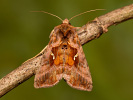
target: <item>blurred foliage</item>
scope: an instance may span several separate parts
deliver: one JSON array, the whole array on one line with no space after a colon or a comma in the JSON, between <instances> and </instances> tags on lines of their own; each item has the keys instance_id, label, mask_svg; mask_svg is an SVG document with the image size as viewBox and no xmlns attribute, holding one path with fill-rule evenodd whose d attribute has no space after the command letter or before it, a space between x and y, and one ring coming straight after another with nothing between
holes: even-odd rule
<instances>
[{"instance_id":1,"label":"blurred foliage","mask_svg":"<svg viewBox=\"0 0 133 100\"><path fill-rule=\"evenodd\" d=\"M131 4L133 0L71 0L21 0L1 0L0 3L0 64L0 78L1 78L15 69L20 65L26 60L34 56L39 52L46 46L49 41L49 34L53 28L61 23L61 21L54 17L43 13L33 13L29 11L37 11L43 10L55 14L59 16L63 19L70 18L75 15L88 10L95 9L107 9L104 11L99 11L88 13L73 19L70 23L74 26L81 26L85 24L89 21L94 19L94 18L104 14L118 8ZM70 87L62 80L59 84L51 88L35 89L33 86L33 81L34 77L31 78L11 91L1 98L1 100L53 100L51 99L58 100L118 100L133 100L133 27L133 21L129 20L118 25L110 27L108 33L104 34L98 39L90 42L83 46L84 51L89 65L92 76L93 82L93 91L89 92L77 90Z\"/></svg>"}]
</instances>

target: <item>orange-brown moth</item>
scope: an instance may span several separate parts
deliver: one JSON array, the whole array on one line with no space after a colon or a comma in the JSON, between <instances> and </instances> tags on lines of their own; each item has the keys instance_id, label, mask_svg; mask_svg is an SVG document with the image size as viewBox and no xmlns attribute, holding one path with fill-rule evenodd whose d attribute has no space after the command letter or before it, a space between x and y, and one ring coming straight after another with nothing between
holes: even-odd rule
<instances>
[{"instance_id":1,"label":"orange-brown moth","mask_svg":"<svg viewBox=\"0 0 133 100\"><path fill-rule=\"evenodd\" d=\"M71 20L66 19L61 21L63 23L55 27L52 31L50 35L50 40L48 44L46 53L44 54L41 60L41 66L37 72L35 76L34 83L34 87L37 88L42 88L51 87L58 83L62 78L66 81L68 85L74 88L81 90L87 91L91 91L93 86L92 85L92 80L88 65L79 39L78 36L76 28L77 30L77 28L73 26L68 22ZM49 13L47 14L51 14L51 15L53 14ZM43 12L46 13L48 12ZM75 17L78 15L74 16ZM54 14L53 16L55 16ZM56 17L58 17L57 15Z\"/></svg>"},{"instance_id":2,"label":"orange-brown moth","mask_svg":"<svg viewBox=\"0 0 133 100\"><path fill-rule=\"evenodd\" d=\"M92 89L92 80L88 65L82 47L80 43L80 41L76 32L76 28L74 27L70 24L68 19L65 19L61 25L56 26L50 35L50 41L47 48L48 48L47 53L43 54L43 56L41 60L41 66L35 76L34 83L34 87L37 88L42 88L54 86L56 84L63 78L68 84L69 85L74 88L87 91L91 91Z\"/></svg>"}]
</instances>

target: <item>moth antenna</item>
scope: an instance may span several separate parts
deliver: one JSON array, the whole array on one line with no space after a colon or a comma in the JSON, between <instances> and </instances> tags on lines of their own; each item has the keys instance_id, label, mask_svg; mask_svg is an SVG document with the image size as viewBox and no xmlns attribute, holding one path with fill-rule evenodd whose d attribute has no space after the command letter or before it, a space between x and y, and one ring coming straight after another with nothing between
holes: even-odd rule
<instances>
[{"instance_id":1,"label":"moth antenna","mask_svg":"<svg viewBox=\"0 0 133 100\"><path fill-rule=\"evenodd\" d=\"M95 9L93 10L85 11L85 12L78 14L70 18L69 21L76 17L89 12L100 10L106 10L104 9Z\"/></svg>"},{"instance_id":2,"label":"moth antenna","mask_svg":"<svg viewBox=\"0 0 133 100\"><path fill-rule=\"evenodd\" d=\"M63 20L58 16L48 12L44 11L30 11L33 12L42 12L48 14L57 18L63 22Z\"/></svg>"}]
</instances>

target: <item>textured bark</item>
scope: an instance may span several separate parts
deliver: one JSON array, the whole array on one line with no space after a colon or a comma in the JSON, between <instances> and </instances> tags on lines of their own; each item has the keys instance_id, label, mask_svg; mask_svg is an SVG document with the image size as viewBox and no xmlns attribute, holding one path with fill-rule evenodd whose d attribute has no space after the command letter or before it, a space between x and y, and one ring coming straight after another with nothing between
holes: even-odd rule
<instances>
[{"instance_id":1,"label":"textured bark","mask_svg":"<svg viewBox=\"0 0 133 100\"><path fill-rule=\"evenodd\" d=\"M78 32L79 37L81 41L81 44L84 44L88 42L101 36L103 32L104 33L105 33L109 30L107 28L110 26L118 24L122 22L133 18L133 4L131 4L131 5L120 8L110 12L106 14L96 18L91 22L89 22L85 25L80 28Z\"/></svg>"},{"instance_id":2,"label":"textured bark","mask_svg":"<svg viewBox=\"0 0 133 100\"><path fill-rule=\"evenodd\" d=\"M109 30L107 28L110 26L115 25L122 22L133 18L133 4L124 7L113 11L101 16L94 19L93 21L89 22L85 25L80 28L79 27L77 32L82 45L88 42L101 36L103 32L104 33L105 33ZM43 54L46 52L47 48L46 46L38 55L31 59L27 61L20 66L16 69L1 79L0 80L0 97L1 97L23 82L28 79L36 73L36 71L40 66L40 61L42 57L42 53Z\"/></svg>"}]
</instances>

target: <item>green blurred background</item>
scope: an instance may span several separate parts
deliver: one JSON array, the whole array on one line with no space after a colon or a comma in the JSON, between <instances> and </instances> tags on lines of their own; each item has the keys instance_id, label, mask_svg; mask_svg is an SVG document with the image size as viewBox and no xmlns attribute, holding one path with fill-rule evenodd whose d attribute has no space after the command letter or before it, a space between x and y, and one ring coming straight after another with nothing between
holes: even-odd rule
<instances>
[{"instance_id":1,"label":"green blurred background","mask_svg":"<svg viewBox=\"0 0 133 100\"><path fill-rule=\"evenodd\" d=\"M74 26L82 26L88 22L99 16L116 9L133 3L133 0L20 0L0 0L0 78L1 78L15 69L25 61L30 58L34 56L38 53L48 44L49 40L49 35L52 29L56 26L62 22L60 20L52 16L42 13L32 13L29 11L37 11L43 10L57 15L61 17L62 19L69 18L79 13L93 9L107 9L104 11L98 11L85 14L73 19L70 23ZM116 26L110 27L108 32L102 35L99 39L91 41L91 42L84 45L83 47L90 69L93 81L93 91L89 92L77 90L69 87L62 79L59 84L51 88L36 89L33 87L34 77L31 78L8 93L0 99L1 100L53 100L51 99L58 100L118 100L133 100L133 20L129 20Z\"/></svg>"}]
</instances>

